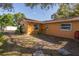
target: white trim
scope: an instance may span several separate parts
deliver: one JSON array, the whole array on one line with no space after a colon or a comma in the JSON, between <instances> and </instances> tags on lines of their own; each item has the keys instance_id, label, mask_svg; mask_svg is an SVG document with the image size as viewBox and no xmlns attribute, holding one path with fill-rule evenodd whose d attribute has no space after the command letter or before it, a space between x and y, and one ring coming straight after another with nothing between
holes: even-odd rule
<instances>
[{"instance_id":1,"label":"white trim","mask_svg":"<svg viewBox=\"0 0 79 59\"><path fill-rule=\"evenodd\" d=\"M40 25L39 24L35 24L34 27L35 30L39 30L40 29ZM39 29L36 29L36 25L38 28Z\"/></svg>"},{"instance_id":2,"label":"white trim","mask_svg":"<svg viewBox=\"0 0 79 59\"><path fill-rule=\"evenodd\" d=\"M46 26L46 31L48 31L48 25L46 23L45 28Z\"/></svg>"},{"instance_id":3,"label":"white trim","mask_svg":"<svg viewBox=\"0 0 79 59\"><path fill-rule=\"evenodd\" d=\"M72 31L72 23L61 23L60 26L60 30L63 31ZM71 26L70 25L70 30L66 29L63 29L61 28L61 24L70 24Z\"/></svg>"}]
</instances>

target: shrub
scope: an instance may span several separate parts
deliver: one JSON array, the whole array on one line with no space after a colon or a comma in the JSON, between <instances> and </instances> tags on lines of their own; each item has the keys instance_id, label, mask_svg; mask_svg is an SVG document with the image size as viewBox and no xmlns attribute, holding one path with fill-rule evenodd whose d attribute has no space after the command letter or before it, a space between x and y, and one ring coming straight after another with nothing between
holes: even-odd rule
<instances>
[{"instance_id":1,"label":"shrub","mask_svg":"<svg viewBox=\"0 0 79 59\"><path fill-rule=\"evenodd\" d=\"M40 35L43 33L39 32L36 34Z\"/></svg>"},{"instance_id":2,"label":"shrub","mask_svg":"<svg viewBox=\"0 0 79 59\"><path fill-rule=\"evenodd\" d=\"M16 31L17 34L23 34L23 29L21 25L19 25Z\"/></svg>"},{"instance_id":3,"label":"shrub","mask_svg":"<svg viewBox=\"0 0 79 59\"><path fill-rule=\"evenodd\" d=\"M5 41L3 36L3 32L0 32L0 46L2 46L3 45Z\"/></svg>"},{"instance_id":4,"label":"shrub","mask_svg":"<svg viewBox=\"0 0 79 59\"><path fill-rule=\"evenodd\" d=\"M20 34L20 31L18 27L17 30L15 32L16 34Z\"/></svg>"},{"instance_id":5,"label":"shrub","mask_svg":"<svg viewBox=\"0 0 79 59\"><path fill-rule=\"evenodd\" d=\"M3 37L3 32L0 32L0 38Z\"/></svg>"}]
</instances>

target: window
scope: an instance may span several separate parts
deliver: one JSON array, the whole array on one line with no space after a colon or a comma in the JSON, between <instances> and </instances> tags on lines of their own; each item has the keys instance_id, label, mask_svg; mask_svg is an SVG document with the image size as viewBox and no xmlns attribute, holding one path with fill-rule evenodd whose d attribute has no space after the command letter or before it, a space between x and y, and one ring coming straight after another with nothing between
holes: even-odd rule
<instances>
[{"instance_id":1,"label":"window","mask_svg":"<svg viewBox=\"0 0 79 59\"><path fill-rule=\"evenodd\" d=\"M65 24L61 24L61 29L63 30L70 31L72 28L71 23L63 23Z\"/></svg>"},{"instance_id":2,"label":"window","mask_svg":"<svg viewBox=\"0 0 79 59\"><path fill-rule=\"evenodd\" d=\"M34 24L35 30L37 30L39 29L39 25L37 23L35 26Z\"/></svg>"},{"instance_id":3,"label":"window","mask_svg":"<svg viewBox=\"0 0 79 59\"><path fill-rule=\"evenodd\" d=\"M48 30L48 25L46 25L46 30Z\"/></svg>"}]
</instances>

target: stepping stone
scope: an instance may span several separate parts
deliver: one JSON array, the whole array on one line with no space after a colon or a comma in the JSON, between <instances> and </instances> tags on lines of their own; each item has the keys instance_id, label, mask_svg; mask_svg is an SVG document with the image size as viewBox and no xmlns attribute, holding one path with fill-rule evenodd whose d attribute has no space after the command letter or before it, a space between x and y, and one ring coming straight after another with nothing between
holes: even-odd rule
<instances>
[{"instance_id":1,"label":"stepping stone","mask_svg":"<svg viewBox=\"0 0 79 59\"><path fill-rule=\"evenodd\" d=\"M35 46L35 50L36 50L33 54L33 56L45 56L42 50L42 47L44 46L37 44L39 45Z\"/></svg>"},{"instance_id":2,"label":"stepping stone","mask_svg":"<svg viewBox=\"0 0 79 59\"><path fill-rule=\"evenodd\" d=\"M9 40L8 39L7 43L12 44L14 44L14 42L12 42Z\"/></svg>"},{"instance_id":3,"label":"stepping stone","mask_svg":"<svg viewBox=\"0 0 79 59\"><path fill-rule=\"evenodd\" d=\"M71 52L70 52L63 48L62 48L58 50L59 53L64 56L68 55L72 55Z\"/></svg>"},{"instance_id":4,"label":"stepping stone","mask_svg":"<svg viewBox=\"0 0 79 59\"><path fill-rule=\"evenodd\" d=\"M40 51L35 51L33 54L33 56L45 56L42 50L38 50Z\"/></svg>"}]
</instances>

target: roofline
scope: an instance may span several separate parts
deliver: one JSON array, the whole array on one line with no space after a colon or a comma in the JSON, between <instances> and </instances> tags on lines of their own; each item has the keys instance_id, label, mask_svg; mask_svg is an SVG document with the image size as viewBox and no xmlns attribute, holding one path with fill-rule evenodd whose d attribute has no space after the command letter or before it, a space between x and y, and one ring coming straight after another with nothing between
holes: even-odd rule
<instances>
[{"instance_id":1,"label":"roofline","mask_svg":"<svg viewBox=\"0 0 79 59\"><path fill-rule=\"evenodd\" d=\"M45 21L41 23L45 23L43 24L48 23L54 23L65 22L70 22L75 21L79 21L79 17L74 17L76 18L66 19L62 20L64 19L56 19L58 20L54 19L56 20L52 20L45 22Z\"/></svg>"},{"instance_id":2,"label":"roofline","mask_svg":"<svg viewBox=\"0 0 79 59\"><path fill-rule=\"evenodd\" d=\"M42 24L50 23L54 23L65 22L70 22L75 21L79 21L79 17L73 17L75 18L68 19L64 19L64 18L52 20L46 21L42 21L36 20L25 18L24 19L24 20L29 22Z\"/></svg>"},{"instance_id":3,"label":"roofline","mask_svg":"<svg viewBox=\"0 0 79 59\"><path fill-rule=\"evenodd\" d=\"M26 21L36 23L41 23L41 21L31 19L25 18L23 19Z\"/></svg>"}]
</instances>

